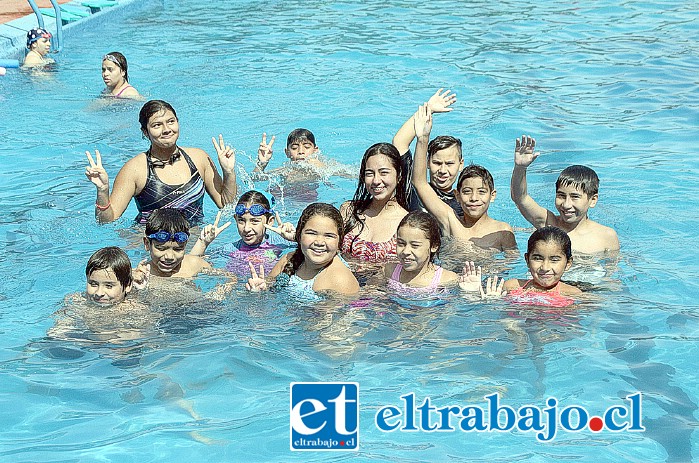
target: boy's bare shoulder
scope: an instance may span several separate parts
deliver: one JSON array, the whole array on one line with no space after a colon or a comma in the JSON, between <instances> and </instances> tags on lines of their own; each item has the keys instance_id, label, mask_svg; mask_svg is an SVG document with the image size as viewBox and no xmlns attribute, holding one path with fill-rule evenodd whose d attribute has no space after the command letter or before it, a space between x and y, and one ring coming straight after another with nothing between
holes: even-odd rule
<instances>
[{"instance_id":1,"label":"boy's bare shoulder","mask_svg":"<svg viewBox=\"0 0 699 463\"><path fill-rule=\"evenodd\" d=\"M608 251L615 251L621 249L616 231L612 228L590 220L588 222L585 233L577 234L574 239L573 247L580 252L592 253Z\"/></svg>"}]
</instances>

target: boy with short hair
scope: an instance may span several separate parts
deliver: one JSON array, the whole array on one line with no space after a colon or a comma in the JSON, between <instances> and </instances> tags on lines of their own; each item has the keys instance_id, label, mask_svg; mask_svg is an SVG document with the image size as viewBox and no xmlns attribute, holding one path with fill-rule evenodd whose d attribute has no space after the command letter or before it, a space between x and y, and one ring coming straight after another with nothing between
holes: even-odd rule
<instances>
[{"instance_id":1,"label":"boy with short hair","mask_svg":"<svg viewBox=\"0 0 699 463\"><path fill-rule=\"evenodd\" d=\"M89 258L85 272L87 281L86 292L88 299L98 304L117 304L125 300L127 294L131 292L133 284L131 262L125 252L119 248L113 246L99 249Z\"/></svg>"},{"instance_id":2,"label":"boy with short hair","mask_svg":"<svg viewBox=\"0 0 699 463\"><path fill-rule=\"evenodd\" d=\"M536 141L532 138L523 134L521 140L517 138L515 146L514 165L511 183L511 197L524 217L538 229L550 225L558 227L567 232L570 238L574 252L589 254L619 250L620 246L617 234L614 230L591 220L588 216L588 210L597 204L599 180L596 173L588 167L579 165L569 166L561 172L556 183L555 207L559 215L539 205L528 195L526 173L527 169L540 153L534 151Z\"/></svg>"},{"instance_id":3,"label":"boy with short hair","mask_svg":"<svg viewBox=\"0 0 699 463\"><path fill-rule=\"evenodd\" d=\"M163 208L153 211L149 216L146 223L145 235L143 239L145 249L150 253L150 259L147 263L150 267L150 274L161 277L173 277L188 278L193 277L205 269L211 268L210 264L201 257L185 253L185 249L190 236L189 229L189 223L181 212L176 209Z\"/></svg>"},{"instance_id":4,"label":"boy with short hair","mask_svg":"<svg viewBox=\"0 0 699 463\"><path fill-rule=\"evenodd\" d=\"M511 226L504 222L489 217L487 212L490 204L497 196L492 176L484 167L471 164L464 168L457 181L456 198L463 212L457 216L449 205L443 202L427 181L427 162L426 158L429 137L432 124L432 112L423 104L414 115L415 127L417 141L412 181L422 202L428 211L437 219L443 234L464 241L469 241L481 248L502 251L516 248L516 242Z\"/></svg>"},{"instance_id":5,"label":"boy with short hair","mask_svg":"<svg viewBox=\"0 0 699 463\"><path fill-rule=\"evenodd\" d=\"M316 144L314 135L310 130L302 128L296 128L288 136L285 151L286 156L293 162L300 161L305 161L309 163L313 166L322 168L326 166L317 156L319 149ZM273 153L273 146L276 136L272 136L271 141L267 143L266 133L263 133L262 140L258 149L258 156L256 166L253 172L263 173L270 161Z\"/></svg>"},{"instance_id":6,"label":"boy with short hair","mask_svg":"<svg viewBox=\"0 0 699 463\"><path fill-rule=\"evenodd\" d=\"M427 167L429 171L429 183L440 199L450 206L458 217L462 215L462 209L456 197L454 185L464 164L461 139L450 136L438 136L429 142L427 150ZM402 156L405 171L411 177L413 160L410 145L416 137L414 117L412 114L395 135L392 142ZM456 102L456 95L440 88L428 101L427 105L429 110L432 114L452 111L451 105ZM424 207L408 177L408 211L423 210Z\"/></svg>"}]
</instances>

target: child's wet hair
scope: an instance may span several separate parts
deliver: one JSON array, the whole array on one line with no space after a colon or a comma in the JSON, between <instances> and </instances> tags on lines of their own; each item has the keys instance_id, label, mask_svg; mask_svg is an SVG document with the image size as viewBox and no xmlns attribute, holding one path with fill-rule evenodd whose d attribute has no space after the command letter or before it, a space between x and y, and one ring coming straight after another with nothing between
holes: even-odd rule
<instances>
[{"instance_id":1,"label":"child's wet hair","mask_svg":"<svg viewBox=\"0 0 699 463\"><path fill-rule=\"evenodd\" d=\"M471 178L478 178L482 179L483 183L489 188L490 192L494 192L494 182L493 178L491 174L485 167L479 165L471 164L467 165L469 166L464 167L459 176L457 183L457 190L460 190L462 184L466 179Z\"/></svg>"},{"instance_id":2,"label":"child's wet hair","mask_svg":"<svg viewBox=\"0 0 699 463\"><path fill-rule=\"evenodd\" d=\"M132 284L132 269L130 260L126 253L118 247L112 246L99 249L90 257L86 266L85 273L88 279L94 271L101 270L112 270L123 289Z\"/></svg>"},{"instance_id":3,"label":"child's wet hair","mask_svg":"<svg viewBox=\"0 0 699 463\"><path fill-rule=\"evenodd\" d=\"M262 205L265 209L270 210L272 209L271 205L267 197L262 193L256 190L250 190L241 195L237 203L238 204L243 204L247 209L254 204ZM265 213L264 215L268 218L272 216L272 213Z\"/></svg>"},{"instance_id":4,"label":"child's wet hair","mask_svg":"<svg viewBox=\"0 0 699 463\"><path fill-rule=\"evenodd\" d=\"M332 220L337 227L339 243L342 243L344 236L342 217L338 209L331 205L326 203L312 203L304 209L298 221L295 233L295 240L297 244L300 243L303 230L310 219L316 216L326 217ZM293 275L304 261L305 257L298 247L292 254L282 272Z\"/></svg>"},{"instance_id":5,"label":"child's wet hair","mask_svg":"<svg viewBox=\"0 0 699 463\"><path fill-rule=\"evenodd\" d=\"M162 230L173 234L179 232L183 232L189 234L190 225L182 212L179 209L165 208L154 210L149 216L146 223L145 235L148 236Z\"/></svg>"},{"instance_id":6,"label":"child's wet hair","mask_svg":"<svg viewBox=\"0 0 699 463\"><path fill-rule=\"evenodd\" d=\"M162 111L171 111L177 120L177 115L173 107L168 103L162 100L150 100L143 105L139 113L139 121L143 134L147 133L147 127L150 117Z\"/></svg>"},{"instance_id":7,"label":"child's wet hair","mask_svg":"<svg viewBox=\"0 0 699 463\"><path fill-rule=\"evenodd\" d=\"M572 185L582 190L589 198L598 193L599 183L599 178L593 169L582 165L573 165L564 169L560 174L556 182L556 191L559 187Z\"/></svg>"},{"instance_id":8,"label":"child's wet hair","mask_svg":"<svg viewBox=\"0 0 699 463\"><path fill-rule=\"evenodd\" d=\"M437 152L451 147L456 145L459 155L459 160L463 160L462 151L462 143L460 139L450 136L438 136L429 142L428 146L427 155L428 160L431 156Z\"/></svg>"},{"instance_id":9,"label":"child's wet hair","mask_svg":"<svg viewBox=\"0 0 699 463\"><path fill-rule=\"evenodd\" d=\"M558 244L568 260L570 260L572 256L572 249L570 237L568 235L564 230L554 226L546 226L535 231L529 238L527 248L527 254L531 254L537 243L541 241L546 242L552 242Z\"/></svg>"},{"instance_id":10,"label":"child's wet hair","mask_svg":"<svg viewBox=\"0 0 699 463\"><path fill-rule=\"evenodd\" d=\"M295 143L299 143L306 140L311 142L316 147L315 136L310 130L302 128L298 128L289 133L287 140L287 147Z\"/></svg>"},{"instance_id":11,"label":"child's wet hair","mask_svg":"<svg viewBox=\"0 0 699 463\"><path fill-rule=\"evenodd\" d=\"M122 53L115 51L109 53L104 57L106 58L110 56L114 58L116 62L110 59L108 60L118 65L120 69L124 71L124 78L127 83L129 81L128 74L128 65L127 61L125 57Z\"/></svg>"},{"instance_id":12,"label":"child's wet hair","mask_svg":"<svg viewBox=\"0 0 699 463\"><path fill-rule=\"evenodd\" d=\"M436 251L430 253L430 262L434 261L434 258L438 256L441 245L441 233L437 222L431 214L421 211L412 211L402 219L398 226L399 231L401 227L406 226L418 229L424 232L429 242L431 248L433 247L437 247Z\"/></svg>"}]
</instances>

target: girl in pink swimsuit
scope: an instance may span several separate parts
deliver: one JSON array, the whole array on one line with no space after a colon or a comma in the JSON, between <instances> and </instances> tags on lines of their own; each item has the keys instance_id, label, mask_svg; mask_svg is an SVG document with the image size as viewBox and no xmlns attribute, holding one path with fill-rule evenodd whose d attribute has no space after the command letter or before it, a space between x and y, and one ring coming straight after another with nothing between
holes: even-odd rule
<instances>
[{"instance_id":1,"label":"girl in pink swimsuit","mask_svg":"<svg viewBox=\"0 0 699 463\"><path fill-rule=\"evenodd\" d=\"M398 150L390 143L377 143L369 148L364 154L361 164L358 184L353 200L343 203L340 210L344 220L344 237L341 248L344 256L366 262L385 262L396 257L396 240L395 233L402 218L407 214L406 177Z\"/></svg>"},{"instance_id":2,"label":"girl in pink swimsuit","mask_svg":"<svg viewBox=\"0 0 699 463\"><path fill-rule=\"evenodd\" d=\"M137 90L129 84L128 75L128 65L125 56L118 52L111 52L103 56L102 65L102 77L106 87L102 94L116 98L139 98L140 96Z\"/></svg>"},{"instance_id":3,"label":"girl in pink swimsuit","mask_svg":"<svg viewBox=\"0 0 699 463\"><path fill-rule=\"evenodd\" d=\"M505 281L494 276L487 279L484 291L479 282L475 291L480 291L482 298L496 298L503 297L511 303L553 307L566 307L575 303L575 299L571 297L583 293L580 289L560 281L562 276L572 265L571 241L566 232L557 227L547 226L537 230L530 236L525 260L532 278L528 279L513 279ZM480 281L480 266L476 271L472 262L467 276L475 281Z\"/></svg>"},{"instance_id":4,"label":"girl in pink swimsuit","mask_svg":"<svg viewBox=\"0 0 699 463\"><path fill-rule=\"evenodd\" d=\"M458 282L458 275L433 263L441 244L441 237L438 225L433 217L427 213L420 211L414 211L405 216L398 226L396 242L398 263L389 263L384 268L384 273L388 280L388 288L392 291L401 295L424 296L431 296L446 292L448 286L455 286Z\"/></svg>"}]
</instances>

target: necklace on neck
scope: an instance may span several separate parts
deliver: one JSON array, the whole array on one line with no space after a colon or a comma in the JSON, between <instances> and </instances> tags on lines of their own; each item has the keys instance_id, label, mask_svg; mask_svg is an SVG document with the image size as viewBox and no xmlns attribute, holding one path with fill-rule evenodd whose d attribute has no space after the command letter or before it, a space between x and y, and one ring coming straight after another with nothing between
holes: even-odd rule
<instances>
[{"instance_id":1,"label":"necklace on neck","mask_svg":"<svg viewBox=\"0 0 699 463\"><path fill-rule=\"evenodd\" d=\"M152 153L150 147L147 151L146 154L150 160L152 167L163 168L167 165L173 165L181 156L182 148L176 147L175 152L166 160L162 160L155 157Z\"/></svg>"}]
</instances>

